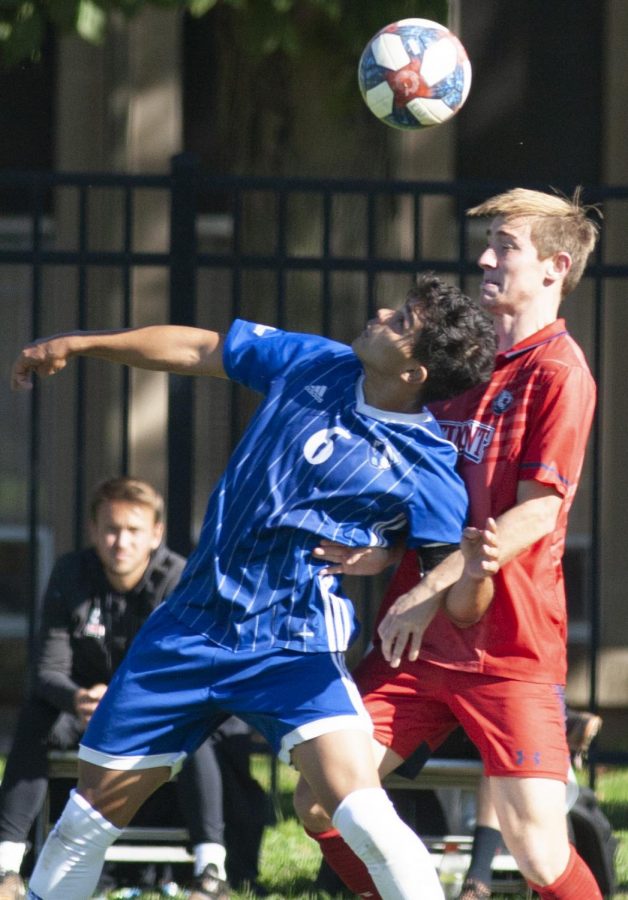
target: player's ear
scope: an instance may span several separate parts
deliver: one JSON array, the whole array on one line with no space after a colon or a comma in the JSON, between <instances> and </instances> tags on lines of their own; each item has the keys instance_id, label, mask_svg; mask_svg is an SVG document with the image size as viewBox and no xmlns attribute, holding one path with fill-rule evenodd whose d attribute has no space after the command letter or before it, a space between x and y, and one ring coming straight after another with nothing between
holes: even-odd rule
<instances>
[{"instance_id":1,"label":"player's ear","mask_svg":"<svg viewBox=\"0 0 628 900\"><path fill-rule=\"evenodd\" d=\"M151 544L151 549L156 549L160 544L163 538L164 534L164 526L163 522L155 522L153 529L153 534Z\"/></svg>"},{"instance_id":2,"label":"player's ear","mask_svg":"<svg viewBox=\"0 0 628 900\"><path fill-rule=\"evenodd\" d=\"M427 380L428 374L427 368L417 363L410 368L407 369L402 372L402 378L408 385L416 387L422 384Z\"/></svg>"},{"instance_id":3,"label":"player's ear","mask_svg":"<svg viewBox=\"0 0 628 900\"><path fill-rule=\"evenodd\" d=\"M554 279L560 277L564 278L570 269L572 264L572 259L570 254L566 251L560 251L547 258L547 270L548 276Z\"/></svg>"}]
</instances>

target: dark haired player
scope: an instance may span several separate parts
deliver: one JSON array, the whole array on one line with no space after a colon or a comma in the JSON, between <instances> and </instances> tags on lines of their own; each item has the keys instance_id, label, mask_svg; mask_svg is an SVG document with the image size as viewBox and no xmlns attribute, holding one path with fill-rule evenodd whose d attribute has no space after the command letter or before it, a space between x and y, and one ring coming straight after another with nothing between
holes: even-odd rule
<instances>
[{"instance_id":1,"label":"dark haired player","mask_svg":"<svg viewBox=\"0 0 628 900\"><path fill-rule=\"evenodd\" d=\"M372 752L371 724L342 655L356 633L355 613L336 576L320 575L323 564L311 554L322 538L353 545L387 546L403 535L409 546L458 543L467 508L466 494L455 471L456 451L422 405L489 378L496 347L490 319L457 290L428 275L420 280L399 310L380 310L350 347L313 335L294 334L237 320L226 336L196 328L160 326L114 332L75 333L45 339L25 348L14 366L13 385L27 388L33 374L54 375L74 356L93 356L128 365L193 375L230 376L266 395L212 495L198 543L170 600L150 617L102 701L80 746L80 783L41 853L30 883L31 900L86 900L91 894L106 849L144 800L213 729L217 713L234 712L262 733L284 761L293 761L348 842L364 861L383 898L441 900L442 892L425 846L397 816L380 785ZM493 586L489 578L471 585L480 592Z\"/></svg>"}]
</instances>

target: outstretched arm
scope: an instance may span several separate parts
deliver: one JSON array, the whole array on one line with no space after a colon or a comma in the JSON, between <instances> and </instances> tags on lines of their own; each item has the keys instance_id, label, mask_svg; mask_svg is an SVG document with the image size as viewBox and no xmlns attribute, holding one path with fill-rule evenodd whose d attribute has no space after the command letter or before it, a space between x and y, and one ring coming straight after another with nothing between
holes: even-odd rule
<instances>
[{"instance_id":1,"label":"outstretched arm","mask_svg":"<svg viewBox=\"0 0 628 900\"><path fill-rule=\"evenodd\" d=\"M11 381L13 390L26 390L32 388L32 376L49 377L62 370L70 359L77 356L94 357L129 366L178 374L226 377L222 361L224 337L220 333L198 328L170 325L160 325L114 331L74 332L44 338L26 346L13 365Z\"/></svg>"}]
</instances>

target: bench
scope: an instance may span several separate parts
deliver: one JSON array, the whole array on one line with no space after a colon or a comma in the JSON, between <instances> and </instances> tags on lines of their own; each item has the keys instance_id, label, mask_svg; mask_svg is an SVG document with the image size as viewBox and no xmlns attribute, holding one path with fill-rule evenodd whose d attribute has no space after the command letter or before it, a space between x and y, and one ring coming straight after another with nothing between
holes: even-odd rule
<instances>
[{"instance_id":1,"label":"bench","mask_svg":"<svg viewBox=\"0 0 628 900\"><path fill-rule=\"evenodd\" d=\"M107 850L106 857L107 861L156 863L161 862L182 863L194 861L187 848L188 834L185 828L141 827L130 826L124 829L122 835ZM391 772L384 781L384 788L407 790L432 790L443 789L476 790L483 772L482 763L478 760L430 758L412 780ZM509 854L500 854L494 858L492 890L496 893L520 893L527 888L514 860ZM49 779L77 779L77 757L76 751L52 751L48 753ZM456 843L462 852L470 855L472 842L471 835L421 836L438 868L445 843ZM36 825L35 852L39 853L50 827L49 797L47 797ZM272 755L271 780L275 804L278 794L276 758ZM266 753L266 747L253 743L252 753Z\"/></svg>"},{"instance_id":2,"label":"bench","mask_svg":"<svg viewBox=\"0 0 628 900\"><path fill-rule=\"evenodd\" d=\"M422 790L443 788L444 789L454 788L470 790L477 790L483 771L482 763L478 760L456 759L440 759L432 757L426 761L420 772L412 779L399 775L394 772L387 776L384 783L385 787L393 789L413 789Z\"/></svg>"},{"instance_id":3,"label":"bench","mask_svg":"<svg viewBox=\"0 0 628 900\"><path fill-rule=\"evenodd\" d=\"M393 790L459 790L476 791L483 773L483 765L479 759L462 759L436 758L432 757L426 761L419 773L413 778L408 778L393 772L384 779L384 787ZM528 892L526 883L518 869L516 862L509 853L495 855L492 865L492 892L500 894L519 894ZM436 836L420 836L430 852L435 868L438 868L446 844L456 844L460 852L470 857L472 848L472 836L466 835L449 834Z\"/></svg>"},{"instance_id":4,"label":"bench","mask_svg":"<svg viewBox=\"0 0 628 900\"><path fill-rule=\"evenodd\" d=\"M106 850L106 861L125 862L157 863L161 862L182 863L193 862L194 858L188 849L189 835L186 828L129 826L124 829L117 841ZM48 780L63 779L76 781L78 776L78 756L76 750L48 750ZM278 763L265 741L252 736L249 750L251 754L259 754L269 759L269 791L275 812L279 815ZM35 824L35 854L39 853L52 825L50 818L50 794L48 790L44 804Z\"/></svg>"},{"instance_id":5,"label":"bench","mask_svg":"<svg viewBox=\"0 0 628 900\"><path fill-rule=\"evenodd\" d=\"M107 861L153 863L165 862L176 863L191 863L194 858L187 848L189 836L186 828L158 827L140 827L130 826L125 829L115 843L108 848L105 857ZM76 751L65 751L49 750L48 755L48 770L49 780L60 779L77 779L78 771L78 759ZM38 855L50 829L50 798L48 793L43 807L38 817L35 830L35 851Z\"/></svg>"}]
</instances>

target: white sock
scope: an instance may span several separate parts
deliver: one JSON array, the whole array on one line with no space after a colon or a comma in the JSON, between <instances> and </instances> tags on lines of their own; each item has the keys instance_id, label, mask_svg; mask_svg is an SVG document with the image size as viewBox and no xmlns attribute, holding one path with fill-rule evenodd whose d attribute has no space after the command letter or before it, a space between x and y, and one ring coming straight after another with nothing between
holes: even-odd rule
<instances>
[{"instance_id":1,"label":"white sock","mask_svg":"<svg viewBox=\"0 0 628 900\"><path fill-rule=\"evenodd\" d=\"M0 841L0 870L7 872L14 872L19 873L26 850L26 843L7 841Z\"/></svg>"},{"instance_id":2,"label":"white sock","mask_svg":"<svg viewBox=\"0 0 628 900\"><path fill-rule=\"evenodd\" d=\"M123 831L110 823L79 794L73 790L60 818L49 835L40 854L29 883L30 893L41 900L90 900L100 876L106 850Z\"/></svg>"},{"instance_id":3,"label":"white sock","mask_svg":"<svg viewBox=\"0 0 628 900\"><path fill-rule=\"evenodd\" d=\"M332 822L350 847L364 862L383 900L444 900L443 892L433 863L426 848L418 837L398 816L384 790L380 788L369 788L354 791L345 798L335 812Z\"/></svg>"},{"instance_id":4,"label":"white sock","mask_svg":"<svg viewBox=\"0 0 628 900\"><path fill-rule=\"evenodd\" d=\"M226 861L226 850L224 846L220 844L207 842L194 845L193 849L194 855L194 876L200 876L208 865L213 864L217 870L217 877L222 880L226 880L225 859Z\"/></svg>"}]
</instances>

